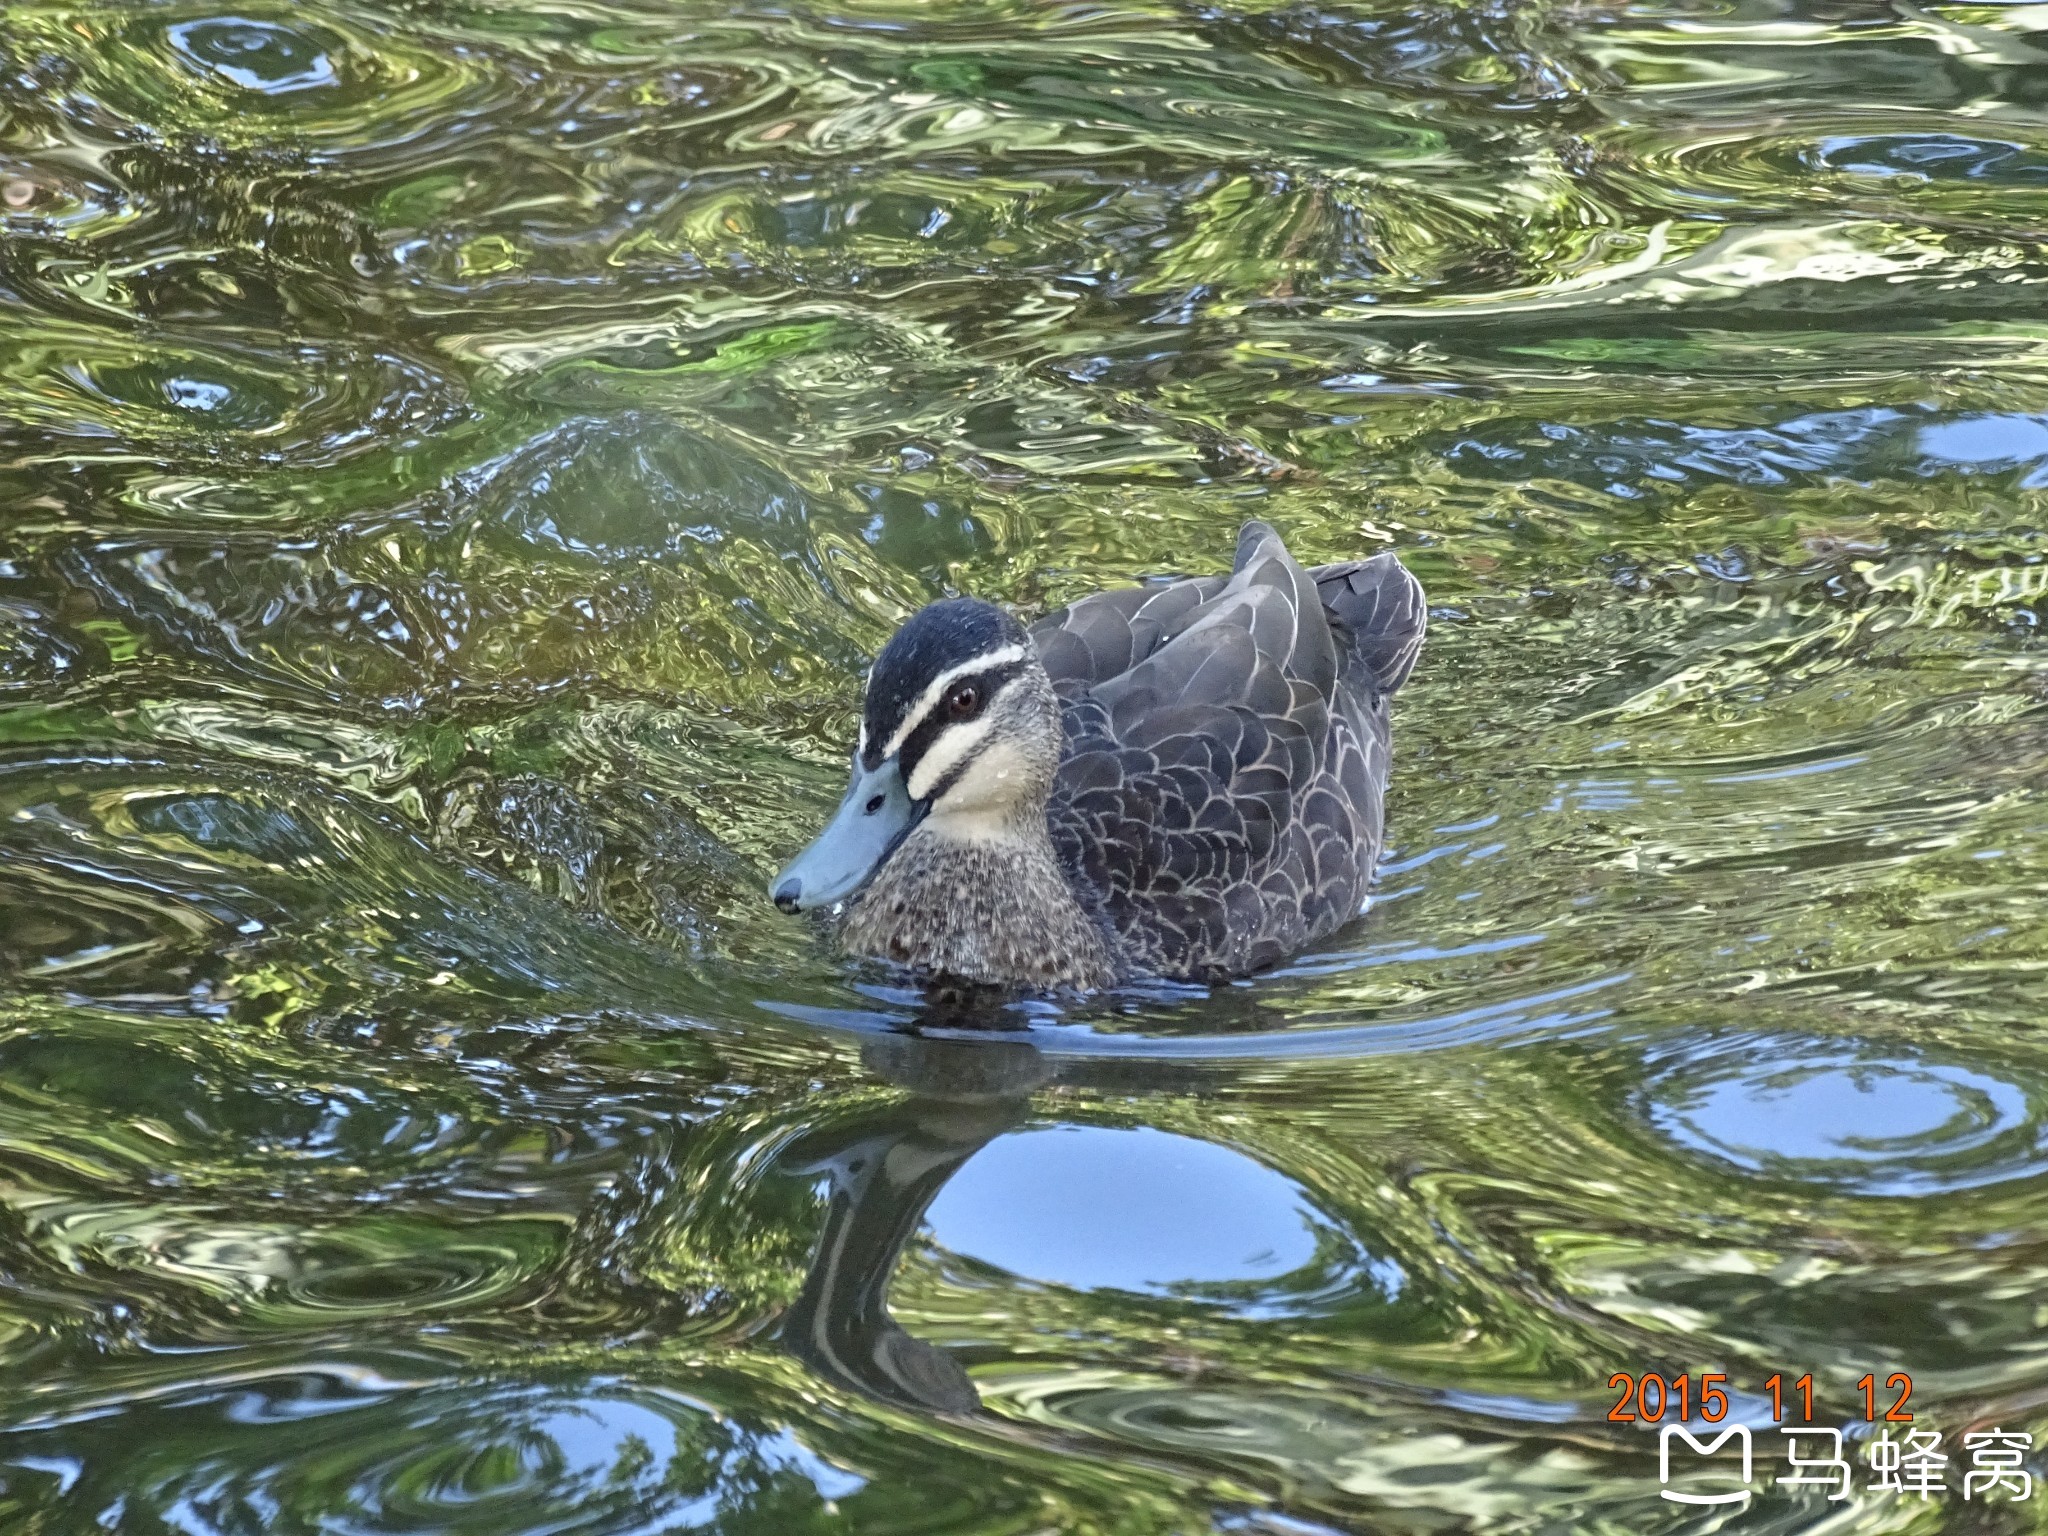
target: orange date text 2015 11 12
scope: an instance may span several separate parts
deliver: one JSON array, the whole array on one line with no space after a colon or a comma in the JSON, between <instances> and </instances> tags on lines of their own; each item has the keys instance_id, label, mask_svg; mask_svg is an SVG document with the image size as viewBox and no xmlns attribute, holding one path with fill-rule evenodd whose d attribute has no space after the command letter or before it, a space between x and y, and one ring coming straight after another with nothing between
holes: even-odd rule
<instances>
[{"instance_id":1,"label":"orange date text 2015 11 12","mask_svg":"<svg viewBox=\"0 0 2048 1536\"><path fill-rule=\"evenodd\" d=\"M1609 1377L1607 1386L1621 1395L1605 1415L1610 1422L1663 1422L1667 1417L1682 1423L1696 1416L1708 1423L1720 1422L1729 1413L1728 1375L1721 1372L1665 1374L1616 1372ZM1913 1388L1909 1375L1896 1371L1885 1378L1881 1388L1874 1373L1863 1376L1856 1384L1865 1422L1910 1423L1914 1415L1906 1408ZM1811 1424L1815 1417L1813 1379L1810 1371L1788 1381L1782 1372L1771 1375L1761 1387L1770 1400L1772 1421L1782 1423L1789 1417Z\"/></svg>"}]
</instances>

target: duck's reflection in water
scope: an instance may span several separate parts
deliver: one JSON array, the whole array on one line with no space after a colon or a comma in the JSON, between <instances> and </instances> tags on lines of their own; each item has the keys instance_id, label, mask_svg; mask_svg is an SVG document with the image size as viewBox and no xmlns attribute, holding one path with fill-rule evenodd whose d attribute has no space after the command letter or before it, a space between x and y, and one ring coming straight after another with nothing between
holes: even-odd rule
<instances>
[{"instance_id":1,"label":"duck's reflection in water","mask_svg":"<svg viewBox=\"0 0 2048 1536\"><path fill-rule=\"evenodd\" d=\"M902 1253L940 1189L982 1147L1027 1119L1030 1093L1052 1077L1051 1063L1028 1043L997 1040L946 1040L901 1034L863 1042L863 1062L887 1079L912 1090L912 1097L865 1117L809 1133L793 1142L778 1161L789 1173L830 1180L829 1210L802 1293L783 1321L782 1336L787 1348L821 1376L890 1404L969 1414L980 1407L979 1397L962 1367L947 1352L907 1333L887 1312L887 1290Z\"/></svg>"},{"instance_id":2,"label":"duck's reflection in water","mask_svg":"<svg viewBox=\"0 0 2048 1536\"><path fill-rule=\"evenodd\" d=\"M941 1192L984 1147L1031 1121L1031 1095L1052 1083L1125 1095L1199 1091L1207 1074L1199 1064L1045 1055L1031 1042L989 1027L989 1015L970 1003L928 1003L919 1027L862 1038L862 1062L876 1076L909 1093L897 1102L819 1123L784 1144L774 1159L774 1172L825 1187L828 1211L800 1294L783 1318L780 1337L788 1350L824 1379L890 1404L955 1414L971 1414L982 1406L974 1386L953 1355L904 1331L886 1306L892 1277ZM1141 1188L1159 1189L1136 1169L1125 1197L1145 1200ZM1244 1223L1220 1220L1233 1242L1246 1230ZM1175 1159L1178 1179L1191 1177L1184 1152ZM1226 1204L1244 1191L1209 1190ZM1046 1177L1061 1185L1061 1168L1047 1168Z\"/></svg>"}]
</instances>

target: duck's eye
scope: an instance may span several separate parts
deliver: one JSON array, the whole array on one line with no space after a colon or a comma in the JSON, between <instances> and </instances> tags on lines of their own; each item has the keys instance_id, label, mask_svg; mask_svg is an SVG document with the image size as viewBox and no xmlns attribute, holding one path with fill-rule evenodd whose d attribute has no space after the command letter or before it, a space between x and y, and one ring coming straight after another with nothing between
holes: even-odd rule
<instances>
[{"instance_id":1,"label":"duck's eye","mask_svg":"<svg viewBox=\"0 0 2048 1536\"><path fill-rule=\"evenodd\" d=\"M977 713L982 703L982 692L975 683L961 683L948 694L947 704L950 715L955 720L965 720Z\"/></svg>"}]
</instances>

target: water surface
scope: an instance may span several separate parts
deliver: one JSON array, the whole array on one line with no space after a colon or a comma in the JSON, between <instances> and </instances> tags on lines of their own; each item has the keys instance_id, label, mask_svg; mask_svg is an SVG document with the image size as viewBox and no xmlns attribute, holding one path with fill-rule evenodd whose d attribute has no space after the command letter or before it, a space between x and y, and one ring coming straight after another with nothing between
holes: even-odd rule
<instances>
[{"instance_id":1,"label":"water surface","mask_svg":"<svg viewBox=\"0 0 2048 1536\"><path fill-rule=\"evenodd\" d=\"M10 1L0 8L0 1373L0 1529L193 1533L1681 1531L1709 1516L1658 1499L1654 1435L1606 1420L1611 1372L1724 1371L1752 1418L1767 1375L1812 1372L1824 1420L1861 1434L1859 1376L1909 1371L1920 1424L1947 1432L2048 1428L2048 1047L2048 688L2038 630L2048 609L2048 7L2035 5L858 3L833 9L628 0ZM1269 518L1308 561L1398 548L1432 593L1432 637L1397 713L1390 856L1369 916L1277 973L1212 993L1165 988L1012 1013L1005 1038L954 1039L918 998L770 909L764 879L835 803L865 660L916 604L964 590L1034 610L1142 573L1218 569L1244 517ZM2018 1530L2027 1511L1949 1499L1840 1506L1762 1482L1729 1529Z\"/></svg>"}]
</instances>

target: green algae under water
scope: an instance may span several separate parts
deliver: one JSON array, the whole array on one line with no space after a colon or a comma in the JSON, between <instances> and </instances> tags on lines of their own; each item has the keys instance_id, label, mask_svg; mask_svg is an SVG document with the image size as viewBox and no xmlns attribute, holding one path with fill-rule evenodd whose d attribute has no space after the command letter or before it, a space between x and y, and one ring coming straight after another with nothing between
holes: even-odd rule
<instances>
[{"instance_id":1,"label":"green algae under water","mask_svg":"<svg viewBox=\"0 0 2048 1536\"><path fill-rule=\"evenodd\" d=\"M2035 1507L1960 1498L1965 1429L2048 1430L2048 814L2048 537L2048 6L1823 3L859 4L836 9L621 0L83 4L0 3L0 1530L10 1533L1355 1532L2040 1529ZM865 659L916 604L961 589L1035 609L1140 573L1217 569L1245 516L1271 519L1307 560L1399 547L1437 605L1421 671L1398 705L1390 856L1370 915L1280 972L1213 993L1165 988L1014 1012L1002 1038L948 1039L914 996L770 909L763 881L835 801ZM1917 1424L1949 1435L1950 1495L1926 1502L1771 1486L1783 1453L1761 1430L1754 1499L1714 1511L1659 1498L1654 1433L1607 1419L1612 1372L1726 1372L1741 1417L1765 1425L1764 1379L1812 1372L1820 1421L1863 1435L1857 1379L1909 1372Z\"/></svg>"}]
</instances>

